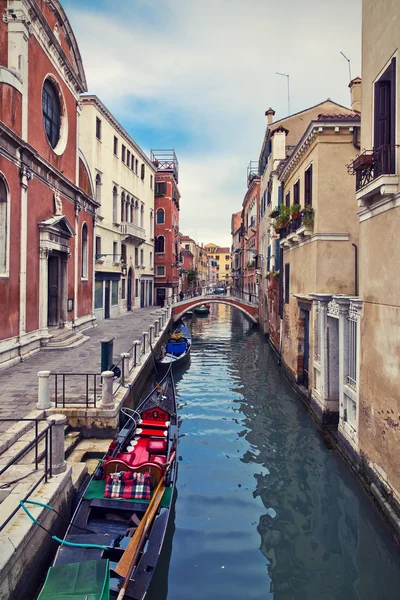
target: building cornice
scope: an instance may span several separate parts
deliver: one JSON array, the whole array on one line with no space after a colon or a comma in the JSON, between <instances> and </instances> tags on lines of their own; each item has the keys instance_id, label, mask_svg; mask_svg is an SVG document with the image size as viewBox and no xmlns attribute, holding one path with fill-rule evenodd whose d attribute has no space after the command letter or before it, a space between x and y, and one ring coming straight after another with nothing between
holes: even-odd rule
<instances>
[{"instance_id":1,"label":"building cornice","mask_svg":"<svg viewBox=\"0 0 400 600\"><path fill-rule=\"evenodd\" d=\"M94 106L107 120L122 137L135 149L135 153L144 161L154 174L158 171L155 166L132 138L102 102L96 95L83 95L80 99L81 104Z\"/></svg>"},{"instance_id":2,"label":"building cornice","mask_svg":"<svg viewBox=\"0 0 400 600\"><path fill-rule=\"evenodd\" d=\"M360 127L361 121L361 117L354 117L343 120L341 119L312 120L307 129L289 157L281 162L281 167L277 169L279 179L285 182L301 161L303 156L309 149L311 145L317 137L328 129L334 128L335 132L339 132L340 128L352 133L355 127Z\"/></svg>"}]
</instances>

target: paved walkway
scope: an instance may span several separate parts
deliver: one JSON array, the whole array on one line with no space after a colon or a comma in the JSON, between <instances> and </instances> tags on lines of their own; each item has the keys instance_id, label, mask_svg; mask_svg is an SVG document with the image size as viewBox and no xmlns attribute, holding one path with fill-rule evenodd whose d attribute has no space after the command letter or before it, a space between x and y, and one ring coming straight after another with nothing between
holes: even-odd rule
<instances>
[{"instance_id":1,"label":"paved walkway","mask_svg":"<svg viewBox=\"0 0 400 600\"><path fill-rule=\"evenodd\" d=\"M97 327L86 330L83 335L90 337L81 345L74 348L48 351L42 350L29 359L5 370L0 370L0 418L22 418L36 408L38 384L37 372L43 370L62 373L100 373L101 363L101 349L100 340L109 337L114 337L114 362L118 361L122 352L126 352L132 345L134 340L141 339L142 333L148 330L149 326L153 324L159 313L156 306L139 309L118 317L98 322ZM0 433L6 431L11 424L0 423ZM85 385L83 377L81 387Z\"/></svg>"}]
</instances>

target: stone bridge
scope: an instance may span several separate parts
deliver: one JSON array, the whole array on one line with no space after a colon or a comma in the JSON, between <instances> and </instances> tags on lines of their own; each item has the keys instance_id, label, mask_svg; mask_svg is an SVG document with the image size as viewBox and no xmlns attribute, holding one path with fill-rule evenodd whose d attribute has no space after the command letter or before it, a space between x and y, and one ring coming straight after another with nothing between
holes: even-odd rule
<instances>
[{"instance_id":1,"label":"stone bridge","mask_svg":"<svg viewBox=\"0 0 400 600\"><path fill-rule=\"evenodd\" d=\"M208 303L210 304L215 303L233 306L242 311L252 323L258 323L258 302L256 303L251 302L232 296L220 294L222 295L205 295L189 298L174 302L171 307L172 309L172 317L174 322L178 321L188 311L198 306Z\"/></svg>"}]
</instances>

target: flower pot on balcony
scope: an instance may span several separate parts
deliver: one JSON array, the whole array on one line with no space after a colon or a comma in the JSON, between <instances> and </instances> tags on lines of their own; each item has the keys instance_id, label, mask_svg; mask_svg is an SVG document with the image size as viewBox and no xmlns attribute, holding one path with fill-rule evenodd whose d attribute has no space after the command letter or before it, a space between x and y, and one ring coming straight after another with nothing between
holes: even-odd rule
<instances>
[{"instance_id":1,"label":"flower pot on balcony","mask_svg":"<svg viewBox=\"0 0 400 600\"><path fill-rule=\"evenodd\" d=\"M297 220L300 216L300 212L293 212L291 215L291 219L293 220Z\"/></svg>"},{"instance_id":2,"label":"flower pot on balcony","mask_svg":"<svg viewBox=\"0 0 400 600\"><path fill-rule=\"evenodd\" d=\"M353 162L353 166L354 170L361 170L367 167L368 167L372 166L373 162L373 155L371 154L362 154L355 158Z\"/></svg>"}]
</instances>

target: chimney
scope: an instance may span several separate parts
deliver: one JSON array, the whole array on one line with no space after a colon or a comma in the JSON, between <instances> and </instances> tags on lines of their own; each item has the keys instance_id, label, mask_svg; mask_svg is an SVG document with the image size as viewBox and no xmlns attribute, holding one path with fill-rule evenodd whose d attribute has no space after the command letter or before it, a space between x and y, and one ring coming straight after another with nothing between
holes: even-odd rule
<instances>
[{"instance_id":1,"label":"chimney","mask_svg":"<svg viewBox=\"0 0 400 600\"><path fill-rule=\"evenodd\" d=\"M360 77L356 77L351 81L349 85L351 96L351 106L352 110L357 112L361 112L361 84L362 82Z\"/></svg>"},{"instance_id":2,"label":"chimney","mask_svg":"<svg viewBox=\"0 0 400 600\"><path fill-rule=\"evenodd\" d=\"M270 107L265 113L265 117L266 115L268 119L268 125L272 124L273 120L273 116L275 115L275 111Z\"/></svg>"}]
</instances>

